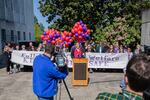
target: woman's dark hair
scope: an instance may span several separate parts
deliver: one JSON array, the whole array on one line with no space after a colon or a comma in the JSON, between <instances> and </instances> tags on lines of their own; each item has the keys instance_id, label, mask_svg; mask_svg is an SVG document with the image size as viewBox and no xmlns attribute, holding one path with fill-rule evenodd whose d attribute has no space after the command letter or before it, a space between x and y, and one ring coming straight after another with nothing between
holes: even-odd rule
<instances>
[{"instance_id":1,"label":"woman's dark hair","mask_svg":"<svg viewBox=\"0 0 150 100\"><path fill-rule=\"evenodd\" d=\"M50 43L46 43L45 48L45 52L51 55L54 55L54 51L55 51L54 45L53 45Z\"/></svg>"},{"instance_id":2,"label":"woman's dark hair","mask_svg":"<svg viewBox=\"0 0 150 100\"><path fill-rule=\"evenodd\" d=\"M145 91L148 87L149 89L150 83L150 62L149 57L143 54L139 54L141 55L136 55L132 57L130 61L128 63L126 73L128 79L129 87L136 92L144 92L144 89Z\"/></svg>"}]
</instances>

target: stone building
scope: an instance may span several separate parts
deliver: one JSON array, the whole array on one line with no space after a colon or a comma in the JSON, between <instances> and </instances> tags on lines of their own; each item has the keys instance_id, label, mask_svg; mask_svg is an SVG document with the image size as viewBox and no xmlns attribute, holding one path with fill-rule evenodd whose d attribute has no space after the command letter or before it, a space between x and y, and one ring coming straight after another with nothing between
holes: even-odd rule
<instances>
[{"instance_id":1,"label":"stone building","mask_svg":"<svg viewBox=\"0 0 150 100\"><path fill-rule=\"evenodd\" d=\"M0 52L1 52L3 47L6 42L11 42L9 41L16 43L23 41L33 41L34 39L34 21L33 4L33 0L0 0Z\"/></svg>"},{"instance_id":2,"label":"stone building","mask_svg":"<svg viewBox=\"0 0 150 100\"><path fill-rule=\"evenodd\" d=\"M150 46L150 9L145 9L147 10L143 10L142 13L142 23L141 36L141 44L144 45Z\"/></svg>"}]
</instances>

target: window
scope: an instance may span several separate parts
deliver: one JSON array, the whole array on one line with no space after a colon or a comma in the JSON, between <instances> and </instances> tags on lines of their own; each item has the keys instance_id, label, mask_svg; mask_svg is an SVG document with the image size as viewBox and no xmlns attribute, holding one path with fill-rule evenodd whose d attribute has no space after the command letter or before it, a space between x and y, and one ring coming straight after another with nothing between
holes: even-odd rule
<instances>
[{"instance_id":1,"label":"window","mask_svg":"<svg viewBox=\"0 0 150 100\"><path fill-rule=\"evenodd\" d=\"M6 30L4 29L1 30L1 36L2 34L1 39L4 43L5 41L6 43Z\"/></svg>"},{"instance_id":2,"label":"window","mask_svg":"<svg viewBox=\"0 0 150 100\"><path fill-rule=\"evenodd\" d=\"M11 30L11 41L14 41L14 32L15 31Z\"/></svg>"},{"instance_id":3,"label":"window","mask_svg":"<svg viewBox=\"0 0 150 100\"><path fill-rule=\"evenodd\" d=\"M29 40L31 40L31 33L29 31Z\"/></svg>"},{"instance_id":4,"label":"window","mask_svg":"<svg viewBox=\"0 0 150 100\"><path fill-rule=\"evenodd\" d=\"M17 32L18 38L19 41L21 37L20 36L20 31Z\"/></svg>"},{"instance_id":5,"label":"window","mask_svg":"<svg viewBox=\"0 0 150 100\"><path fill-rule=\"evenodd\" d=\"M25 41L26 40L26 36L24 31L23 33L23 37Z\"/></svg>"}]
</instances>

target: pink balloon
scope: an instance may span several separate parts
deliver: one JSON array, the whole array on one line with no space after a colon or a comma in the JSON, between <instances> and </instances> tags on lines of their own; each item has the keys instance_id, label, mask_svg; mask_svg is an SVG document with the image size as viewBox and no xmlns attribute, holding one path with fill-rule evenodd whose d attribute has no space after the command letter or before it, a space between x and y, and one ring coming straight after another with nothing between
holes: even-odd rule
<instances>
[{"instance_id":1,"label":"pink balloon","mask_svg":"<svg viewBox=\"0 0 150 100\"><path fill-rule=\"evenodd\" d=\"M67 41L70 39L67 37L64 39Z\"/></svg>"},{"instance_id":2,"label":"pink balloon","mask_svg":"<svg viewBox=\"0 0 150 100\"><path fill-rule=\"evenodd\" d=\"M49 35L49 31L48 32L47 30L46 35Z\"/></svg>"},{"instance_id":3,"label":"pink balloon","mask_svg":"<svg viewBox=\"0 0 150 100\"><path fill-rule=\"evenodd\" d=\"M44 35L42 35L39 37L43 40L44 39Z\"/></svg>"},{"instance_id":4,"label":"pink balloon","mask_svg":"<svg viewBox=\"0 0 150 100\"><path fill-rule=\"evenodd\" d=\"M80 32L82 31L78 31L78 34L82 33Z\"/></svg>"},{"instance_id":5,"label":"pink balloon","mask_svg":"<svg viewBox=\"0 0 150 100\"><path fill-rule=\"evenodd\" d=\"M90 33L90 30L88 28L87 33Z\"/></svg>"},{"instance_id":6,"label":"pink balloon","mask_svg":"<svg viewBox=\"0 0 150 100\"><path fill-rule=\"evenodd\" d=\"M58 42L58 39L54 40L57 42Z\"/></svg>"},{"instance_id":7,"label":"pink balloon","mask_svg":"<svg viewBox=\"0 0 150 100\"><path fill-rule=\"evenodd\" d=\"M74 33L75 33L74 29L72 29L71 32Z\"/></svg>"},{"instance_id":8,"label":"pink balloon","mask_svg":"<svg viewBox=\"0 0 150 100\"><path fill-rule=\"evenodd\" d=\"M79 31L78 30L76 27L74 30L75 33Z\"/></svg>"},{"instance_id":9,"label":"pink balloon","mask_svg":"<svg viewBox=\"0 0 150 100\"><path fill-rule=\"evenodd\" d=\"M80 22L77 22L78 25L80 25Z\"/></svg>"},{"instance_id":10,"label":"pink balloon","mask_svg":"<svg viewBox=\"0 0 150 100\"><path fill-rule=\"evenodd\" d=\"M79 39L82 39L82 36L79 36Z\"/></svg>"},{"instance_id":11,"label":"pink balloon","mask_svg":"<svg viewBox=\"0 0 150 100\"><path fill-rule=\"evenodd\" d=\"M65 46L68 47L70 45L66 42L65 41Z\"/></svg>"},{"instance_id":12,"label":"pink balloon","mask_svg":"<svg viewBox=\"0 0 150 100\"><path fill-rule=\"evenodd\" d=\"M74 26L76 28L80 27L78 26L80 25L76 23Z\"/></svg>"},{"instance_id":13,"label":"pink balloon","mask_svg":"<svg viewBox=\"0 0 150 100\"><path fill-rule=\"evenodd\" d=\"M83 31L81 24L78 29L78 30Z\"/></svg>"},{"instance_id":14,"label":"pink balloon","mask_svg":"<svg viewBox=\"0 0 150 100\"><path fill-rule=\"evenodd\" d=\"M69 36L72 36L72 33L69 33Z\"/></svg>"},{"instance_id":15,"label":"pink balloon","mask_svg":"<svg viewBox=\"0 0 150 100\"><path fill-rule=\"evenodd\" d=\"M65 38L65 35L62 35L62 39L65 40L66 36Z\"/></svg>"},{"instance_id":16,"label":"pink balloon","mask_svg":"<svg viewBox=\"0 0 150 100\"><path fill-rule=\"evenodd\" d=\"M60 43L62 43L62 40L59 40Z\"/></svg>"},{"instance_id":17,"label":"pink balloon","mask_svg":"<svg viewBox=\"0 0 150 100\"><path fill-rule=\"evenodd\" d=\"M69 39L69 42L73 42L73 40L71 39Z\"/></svg>"},{"instance_id":18,"label":"pink balloon","mask_svg":"<svg viewBox=\"0 0 150 100\"><path fill-rule=\"evenodd\" d=\"M47 41L50 39L47 37L45 37L44 40Z\"/></svg>"},{"instance_id":19,"label":"pink balloon","mask_svg":"<svg viewBox=\"0 0 150 100\"><path fill-rule=\"evenodd\" d=\"M56 43L53 39L51 43L54 44Z\"/></svg>"},{"instance_id":20,"label":"pink balloon","mask_svg":"<svg viewBox=\"0 0 150 100\"><path fill-rule=\"evenodd\" d=\"M76 39L76 36L74 34L73 38Z\"/></svg>"}]
</instances>

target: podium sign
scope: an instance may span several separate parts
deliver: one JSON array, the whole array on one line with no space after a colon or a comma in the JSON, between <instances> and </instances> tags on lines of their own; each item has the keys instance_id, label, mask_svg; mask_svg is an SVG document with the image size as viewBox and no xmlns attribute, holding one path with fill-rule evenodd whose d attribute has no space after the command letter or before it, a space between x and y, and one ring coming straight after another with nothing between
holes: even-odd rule
<instances>
[{"instance_id":1,"label":"podium sign","mask_svg":"<svg viewBox=\"0 0 150 100\"><path fill-rule=\"evenodd\" d=\"M72 81L72 85L81 85L79 86L84 85L88 85L88 59L84 58L74 58L73 61L73 70Z\"/></svg>"}]
</instances>

